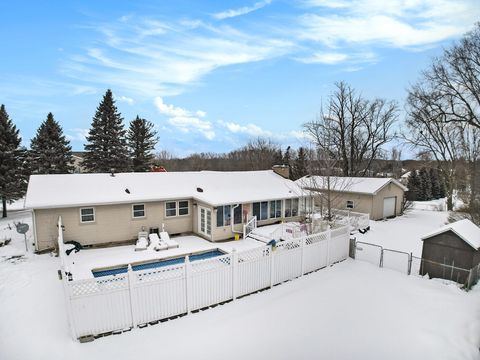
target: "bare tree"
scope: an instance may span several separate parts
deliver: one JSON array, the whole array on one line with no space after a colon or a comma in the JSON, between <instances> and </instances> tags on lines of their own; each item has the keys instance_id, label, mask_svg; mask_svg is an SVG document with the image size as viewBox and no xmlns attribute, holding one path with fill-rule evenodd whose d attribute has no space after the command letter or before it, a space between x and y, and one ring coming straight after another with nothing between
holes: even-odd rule
<instances>
[{"instance_id":1,"label":"bare tree","mask_svg":"<svg viewBox=\"0 0 480 360\"><path fill-rule=\"evenodd\" d=\"M458 163L462 152L461 145L462 128L459 124L443 121L444 114L439 113L434 110L441 99L436 92L432 93L418 85L410 89L409 95L407 99L407 115L406 124L408 132L402 134L404 141L413 147L429 153L435 159L447 181L447 206L450 211L453 207L453 191L456 185L456 174Z\"/></svg>"},{"instance_id":2,"label":"bare tree","mask_svg":"<svg viewBox=\"0 0 480 360\"><path fill-rule=\"evenodd\" d=\"M336 83L336 89L330 97L326 107L327 113L323 114L310 124L316 127L315 133L323 133L322 137L328 136L331 140L332 149L339 157L339 162L344 176L365 176L375 160L382 150L382 146L390 142L395 136L393 126L398 118L398 107L396 102L381 99L367 100L360 95L351 87L344 82Z\"/></svg>"},{"instance_id":3,"label":"bare tree","mask_svg":"<svg viewBox=\"0 0 480 360\"><path fill-rule=\"evenodd\" d=\"M442 57L434 59L430 68L424 72L422 77L421 82L427 84L430 92L434 93L439 101L435 101L431 110L438 115L442 115L442 121L448 122L465 123L480 129L480 23L477 23L473 31L468 33L456 44L451 48L445 50Z\"/></svg>"}]
</instances>

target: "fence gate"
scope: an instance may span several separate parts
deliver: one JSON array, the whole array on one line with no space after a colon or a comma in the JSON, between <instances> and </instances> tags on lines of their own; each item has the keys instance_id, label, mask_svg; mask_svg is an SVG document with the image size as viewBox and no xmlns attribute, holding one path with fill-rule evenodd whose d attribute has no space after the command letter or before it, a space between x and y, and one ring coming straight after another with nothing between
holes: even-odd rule
<instances>
[{"instance_id":1,"label":"fence gate","mask_svg":"<svg viewBox=\"0 0 480 360\"><path fill-rule=\"evenodd\" d=\"M365 261L373 264L377 266L381 266L382 254L382 247L378 245L362 242L356 241L355 259L358 260Z\"/></svg>"}]
</instances>

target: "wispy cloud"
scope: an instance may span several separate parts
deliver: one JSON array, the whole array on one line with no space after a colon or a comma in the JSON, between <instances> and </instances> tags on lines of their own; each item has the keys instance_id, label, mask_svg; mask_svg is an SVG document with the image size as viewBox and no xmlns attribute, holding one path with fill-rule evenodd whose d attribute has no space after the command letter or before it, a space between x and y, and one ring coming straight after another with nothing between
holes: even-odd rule
<instances>
[{"instance_id":1,"label":"wispy cloud","mask_svg":"<svg viewBox=\"0 0 480 360\"><path fill-rule=\"evenodd\" d=\"M263 129L259 126L254 124L249 123L245 125L243 125L233 122L226 122L221 120L218 123L232 133L239 134L245 134L254 137L272 137L272 132Z\"/></svg>"},{"instance_id":2,"label":"wispy cloud","mask_svg":"<svg viewBox=\"0 0 480 360\"><path fill-rule=\"evenodd\" d=\"M169 117L168 124L169 124L182 133L199 133L209 140L213 140L215 138L216 134L210 121L199 119L206 117L207 113L205 111L199 110L193 112L181 107L178 107L171 104L166 104L161 97L156 97L153 102L160 113Z\"/></svg>"},{"instance_id":3,"label":"wispy cloud","mask_svg":"<svg viewBox=\"0 0 480 360\"><path fill-rule=\"evenodd\" d=\"M72 56L62 64L62 72L72 78L91 83L106 84L122 91L134 92L143 96L166 96L177 95L184 91L185 87L197 84L206 75L218 68L233 65L260 61L284 55L294 46L293 42L284 39L248 33L228 26L214 26L198 21L179 21L167 24L155 20L135 17L124 17L114 23L103 24L94 29L100 36L94 45L88 47L84 53Z\"/></svg>"},{"instance_id":4,"label":"wispy cloud","mask_svg":"<svg viewBox=\"0 0 480 360\"><path fill-rule=\"evenodd\" d=\"M123 96L116 97L116 100L120 102L127 103L129 105L133 105L135 103L134 99L126 96L121 95Z\"/></svg>"},{"instance_id":5,"label":"wispy cloud","mask_svg":"<svg viewBox=\"0 0 480 360\"><path fill-rule=\"evenodd\" d=\"M66 138L71 141L78 141L85 142L87 137L89 133L89 129L79 128L75 128L71 129L68 129L68 133L66 134Z\"/></svg>"},{"instance_id":6,"label":"wispy cloud","mask_svg":"<svg viewBox=\"0 0 480 360\"><path fill-rule=\"evenodd\" d=\"M221 20L235 17L247 14L260 9L270 4L272 0L263 0L265 1L260 1L251 6L246 6L239 8L235 9L231 9L213 14L212 16L216 19Z\"/></svg>"},{"instance_id":7,"label":"wispy cloud","mask_svg":"<svg viewBox=\"0 0 480 360\"><path fill-rule=\"evenodd\" d=\"M480 15L480 8L477 0L468 0L455 2L444 0L391 0L387 1L369 0L337 1L321 0L309 0L303 3L310 8L308 13L300 17L299 21L301 26L298 34L301 39L319 42L329 47L339 47L347 45L366 44L403 48L422 46L437 43L466 32ZM335 9L335 12L325 11L327 9Z\"/></svg>"}]
</instances>

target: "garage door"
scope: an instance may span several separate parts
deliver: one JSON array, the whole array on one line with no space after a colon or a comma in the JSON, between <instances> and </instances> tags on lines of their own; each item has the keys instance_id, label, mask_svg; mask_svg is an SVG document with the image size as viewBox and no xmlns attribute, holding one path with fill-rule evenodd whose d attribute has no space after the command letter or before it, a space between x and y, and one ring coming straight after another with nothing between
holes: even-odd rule
<instances>
[{"instance_id":1,"label":"garage door","mask_svg":"<svg viewBox=\"0 0 480 360\"><path fill-rule=\"evenodd\" d=\"M384 218L391 217L395 216L395 211L396 197L386 197L384 198L383 209L383 216Z\"/></svg>"}]
</instances>

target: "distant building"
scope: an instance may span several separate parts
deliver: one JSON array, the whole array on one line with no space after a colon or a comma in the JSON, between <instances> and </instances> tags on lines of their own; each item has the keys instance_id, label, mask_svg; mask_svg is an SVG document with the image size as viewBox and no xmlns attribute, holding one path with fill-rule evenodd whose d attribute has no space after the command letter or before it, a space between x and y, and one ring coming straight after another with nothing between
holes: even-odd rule
<instances>
[{"instance_id":1,"label":"distant building","mask_svg":"<svg viewBox=\"0 0 480 360\"><path fill-rule=\"evenodd\" d=\"M81 173L85 172L85 169L83 165L84 156L85 152L80 151L74 152L76 151L72 152L73 166L74 168L73 173Z\"/></svg>"},{"instance_id":2,"label":"distant building","mask_svg":"<svg viewBox=\"0 0 480 360\"><path fill-rule=\"evenodd\" d=\"M405 193L408 189L398 181L392 178L350 177L342 177L330 176L331 207L337 209L347 209L357 212L370 214L370 220L376 220L393 217L401 214L404 201L404 197ZM314 193L320 193L315 197L315 206L326 206L325 201L325 195L328 190L327 177L319 176L306 176L296 181L299 186Z\"/></svg>"}]
</instances>

